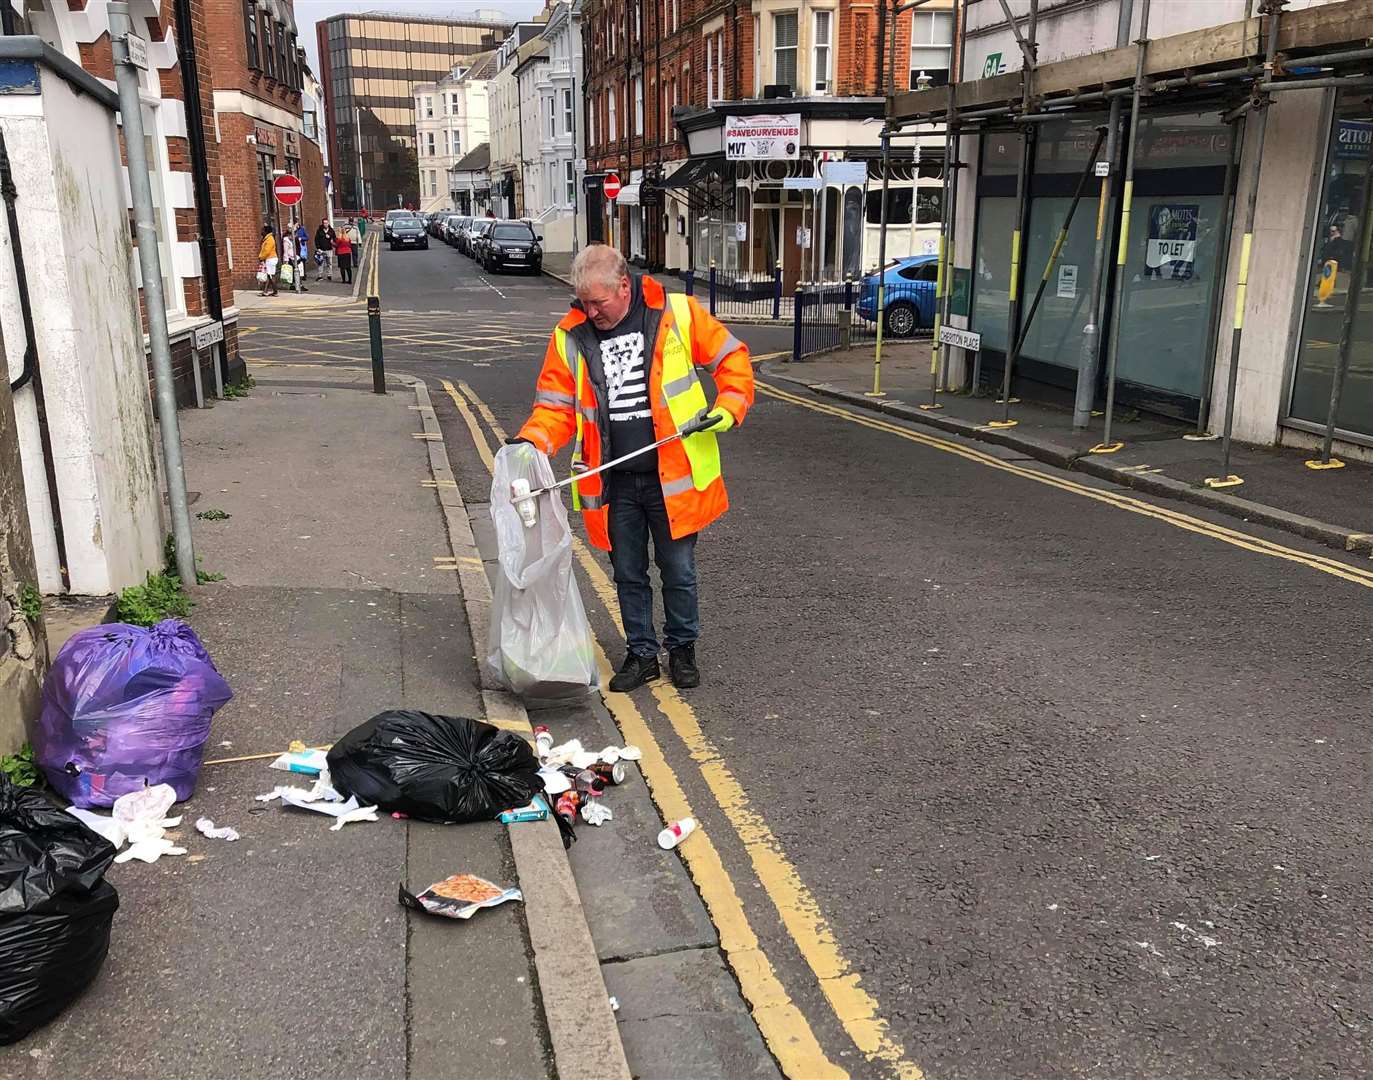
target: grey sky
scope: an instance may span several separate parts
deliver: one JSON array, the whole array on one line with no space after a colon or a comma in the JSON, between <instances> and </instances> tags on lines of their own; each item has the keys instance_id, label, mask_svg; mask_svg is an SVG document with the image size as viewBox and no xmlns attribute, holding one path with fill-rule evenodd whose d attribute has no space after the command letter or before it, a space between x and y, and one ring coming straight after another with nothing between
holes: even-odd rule
<instances>
[{"instance_id":1,"label":"grey sky","mask_svg":"<svg viewBox=\"0 0 1373 1080\"><path fill-rule=\"evenodd\" d=\"M315 24L333 15L372 12L421 15L427 17L470 17L477 10L501 12L510 21L529 20L544 8L540 0L429 0L300 0L294 0L294 10L300 33L312 70L318 75L321 70L318 61Z\"/></svg>"}]
</instances>

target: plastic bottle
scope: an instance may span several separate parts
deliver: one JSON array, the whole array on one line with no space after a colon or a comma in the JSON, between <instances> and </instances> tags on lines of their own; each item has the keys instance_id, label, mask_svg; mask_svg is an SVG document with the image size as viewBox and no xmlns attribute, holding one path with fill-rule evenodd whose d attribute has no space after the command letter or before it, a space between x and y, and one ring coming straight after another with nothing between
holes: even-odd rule
<instances>
[{"instance_id":1,"label":"plastic bottle","mask_svg":"<svg viewBox=\"0 0 1373 1080\"><path fill-rule=\"evenodd\" d=\"M606 782L589 769L579 770L574 779L574 783L579 794L583 796L594 795L600 795L604 790Z\"/></svg>"},{"instance_id":2,"label":"plastic bottle","mask_svg":"<svg viewBox=\"0 0 1373 1080\"><path fill-rule=\"evenodd\" d=\"M547 727L543 725L534 727L535 745L536 751L540 759L547 758L553 746L553 739L551 733Z\"/></svg>"},{"instance_id":3,"label":"plastic bottle","mask_svg":"<svg viewBox=\"0 0 1373 1080\"><path fill-rule=\"evenodd\" d=\"M531 496L531 487L529 481L524 478L516 478L511 485L511 497L521 518L523 525L527 528L533 528L537 521L537 511L534 500Z\"/></svg>"},{"instance_id":4,"label":"plastic bottle","mask_svg":"<svg viewBox=\"0 0 1373 1080\"><path fill-rule=\"evenodd\" d=\"M697 828L697 824L693 818L688 817L669 825L659 833L657 841L661 848L668 850L676 847Z\"/></svg>"}]
</instances>

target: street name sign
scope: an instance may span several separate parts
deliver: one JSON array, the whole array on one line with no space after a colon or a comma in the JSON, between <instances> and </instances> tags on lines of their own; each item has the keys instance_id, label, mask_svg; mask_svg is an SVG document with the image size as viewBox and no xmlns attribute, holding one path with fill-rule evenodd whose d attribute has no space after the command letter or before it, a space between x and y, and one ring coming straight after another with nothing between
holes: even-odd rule
<instances>
[{"instance_id":1,"label":"street name sign","mask_svg":"<svg viewBox=\"0 0 1373 1080\"><path fill-rule=\"evenodd\" d=\"M223 323L216 321L204 326L197 328L194 333L194 346L197 351L203 350L209 346L224 341Z\"/></svg>"},{"instance_id":2,"label":"street name sign","mask_svg":"<svg viewBox=\"0 0 1373 1080\"><path fill-rule=\"evenodd\" d=\"M946 326L940 326L940 343L955 346L974 352L980 351L980 333Z\"/></svg>"}]
</instances>

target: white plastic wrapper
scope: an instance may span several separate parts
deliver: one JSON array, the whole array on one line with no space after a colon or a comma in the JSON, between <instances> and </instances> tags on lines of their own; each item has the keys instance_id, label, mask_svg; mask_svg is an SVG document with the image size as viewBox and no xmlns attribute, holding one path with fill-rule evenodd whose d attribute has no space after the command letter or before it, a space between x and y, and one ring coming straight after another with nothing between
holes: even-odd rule
<instances>
[{"instance_id":1,"label":"white plastic wrapper","mask_svg":"<svg viewBox=\"0 0 1373 1080\"><path fill-rule=\"evenodd\" d=\"M490 503L498 544L499 569L494 586L487 666L500 683L529 703L549 704L580 699L599 684L592 635L573 572L571 536L567 513L559 492L536 497L537 519L532 527L525 526L511 496L513 481L524 478L534 490L554 482L552 467L544 454L526 443L504 446L495 458Z\"/></svg>"}]
</instances>

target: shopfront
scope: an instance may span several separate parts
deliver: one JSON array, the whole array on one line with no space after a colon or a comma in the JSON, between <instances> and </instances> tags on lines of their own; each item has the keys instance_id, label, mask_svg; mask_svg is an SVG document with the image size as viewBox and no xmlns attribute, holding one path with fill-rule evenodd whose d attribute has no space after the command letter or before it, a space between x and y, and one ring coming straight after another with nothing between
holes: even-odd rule
<instances>
[{"instance_id":1,"label":"shopfront","mask_svg":"<svg viewBox=\"0 0 1373 1080\"><path fill-rule=\"evenodd\" d=\"M1144 113L1137 137L1131 227L1123 267L1108 256L1105 325L1110 323L1116 273L1124 273L1117 368L1119 400L1192 420L1207 389L1214 352L1214 320L1225 261L1225 181L1234 132L1215 111ZM1003 369L1008 338L1011 233L1016 210L1016 176L1026 136L1017 132L990 132L981 141L973 273L972 327L982 334L985 380ZM1099 187L1090 177L1023 344L1017 376L1066 388L1074 386L1090 309ZM1083 173L1091 171L1097 131L1108 119L1104 112L1044 122L1032 133L1022 267L1022 327ZM1121 176L1117 175L1105 221L1115 228ZM1107 255L1117 254L1118 235L1106 236Z\"/></svg>"},{"instance_id":2,"label":"shopfront","mask_svg":"<svg viewBox=\"0 0 1373 1080\"><path fill-rule=\"evenodd\" d=\"M1336 102L1311 234L1309 262L1298 304L1299 330L1287 411L1287 424L1310 430L1324 430L1329 414L1335 372L1343 363L1345 372L1334 424L1341 437L1361 442L1373 442L1373 299L1362 295L1370 284L1370 241L1373 237L1373 223L1370 219L1370 195L1373 187L1373 99L1365 92L1340 91Z\"/></svg>"}]
</instances>

